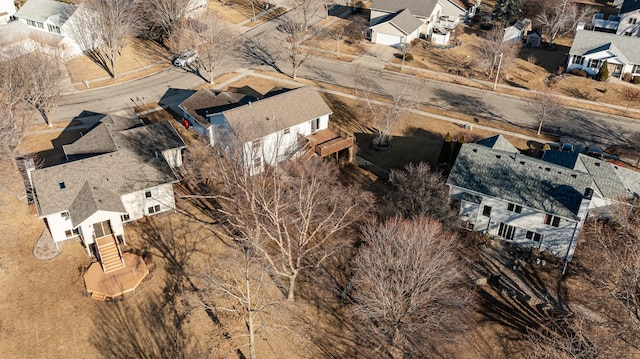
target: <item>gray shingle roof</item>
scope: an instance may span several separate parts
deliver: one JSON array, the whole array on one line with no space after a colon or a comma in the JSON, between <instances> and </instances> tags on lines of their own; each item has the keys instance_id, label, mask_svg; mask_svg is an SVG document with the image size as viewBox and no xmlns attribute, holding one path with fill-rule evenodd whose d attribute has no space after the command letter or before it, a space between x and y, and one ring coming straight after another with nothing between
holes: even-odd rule
<instances>
[{"instance_id":1,"label":"gray shingle roof","mask_svg":"<svg viewBox=\"0 0 640 359\"><path fill-rule=\"evenodd\" d=\"M220 113L224 111L247 103L250 101L256 101L258 98L252 96L248 96L240 93L228 92L217 92L207 89L201 89L181 103L179 107L188 113L193 118L202 124L207 124L206 115L210 114Z\"/></svg>"},{"instance_id":2,"label":"gray shingle roof","mask_svg":"<svg viewBox=\"0 0 640 359\"><path fill-rule=\"evenodd\" d=\"M640 192L640 173L579 153L573 152L552 151L545 151L542 160L578 171L584 172L590 174L595 184L594 190L598 191L604 198L614 199L636 197Z\"/></svg>"},{"instance_id":3,"label":"gray shingle roof","mask_svg":"<svg viewBox=\"0 0 640 359\"><path fill-rule=\"evenodd\" d=\"M171 124L166 121L145 126L109 133L112 142L118 150L36 170L32 174L33 184L35 188L39 214L43 216L73 209L74 213L73 220L75 224L78 218L85 218L94 212L88 213L96 208L105 208L118 209L113 203L113 196L119 197L125 194L167 183L177 182L176 177L169 165L158 152L173 148L183 148L185 144ZM77 201L88 200L95 204L75 202ZM94 130L109 127L97 125ZM103 202L95 203L100 198ZM60 183L65 184L62 190Z\"/></svg>"},{"instance_id":4,"label":"gray shingle roof","mask_svg":"<svg viewBox=\"0 0 640 359\"><path fill-rule=\"evenodd\" d=\"M410 10L413 15L425 18L428 18L433 12L437 3L437 0L375 0L371 6L371 9L393 13L395 13L401 10L406 9Z\"/></svg>"},{"instance_id":5,"label":"gray shingle roof","mask_svg":"<svg viewBox=\"0 0 640 359\"><path fill-rule=\"evenodd\" d=\"M491 148L508 152L519 153L520 151L503 136L499 134L491 137L476 141L475 143Z\"/></svg>"},{"instance_id":6,"label":"gray shingle roof","mask_svg":"<svg viewBox=\"0 0 640 359\"><path fill-rule=\"evenodd\" d=\"M105 188L105 186L85 182L78 194L69 208L69 212L73 227L76 227L94 213L100 210L113 212L126 213L126 210L119 196Z\"/></svg>"},{"instance_id":7,"label":"gray shingle roof","mask_svg":"<svg viewBox=\"0 0 640 359\"><path fill-rule=\"evenodd\" d=\"M614 34L595 31L581 30L576 32L572 46L569 52L570 55L583 55L592 53L596 50L609 50L613 52L628 64L640 64L640 38L633 36L621 36Z\"/></svg>"},{"instance_id":8,"label":"gray shingle roof","mask_svg":"<svg viewBox=\"0 0 640 359\"><path fill-rule=\"evenodd\" d=\"M640 0L624 0L624 1L621 8L618 14L622 14L640 9Z\"/></svg>"},{"instance_id":9,"label":"gray shingle roof","mask_svg":"<svg viewBox=\"0 0 640 359\"><path fill-rule=\"evenodd\" d=\"M144 125L140 119L133 119L112 115L105 116L98 122L82 137L71 144L62 146L65 153L69 159L81 158L94 155L107 153L116 151L117 147L113 141L111 134L135 127Z\"/></svg>"},{"instance_id":10,"label":"gray shingle roof","mask_svg":"<svg viewBox=\"0 0 640 359\"><path fill-rule=\"evenodd\" d=\"M39 22L45 22L48 18L59 27L63 26L64 24L77 9L77 5L63 3L58 1L50 0L29 0L14 14L18 18L27 19Z\"/></svg>"},{"instance_id":11,"label":"gray shingle roof","mask_svg":"<svg viewBox=\"0 0 640 359\"><path fill-rule=\"evenodd\" d=\"M399 30L406 35L413 33L414 31L422 25L422 22L416 18L411 14L410 10L405 9L377 23L374 27L382 24L387 22L390 23Z\"/></svg>"},{"instance_id":12,"label":"gray shingle roof","mask_svg":"<svg viewBox=\"0 0 640 359\"><path fill-rule=\"evenodd\" d=\"M461 149L447 181L448 184L507 201L515 204L571 219L577 219L577 214L586 188L593 188L593 182L590 175L586 173L572 170L534 158L519 154L490 148L477 144L464 144Z\"/></svg>"},{"instance_id":13,"label":"gray shingle roof","mask_svg":"<svg viewBox=\"0 0 640 359\"><path fill-rule=\"evenodd\" d=\"M235 133L246 141L261 137L325 115L332 114L331 110L313 87L301 87L229 110L222 113Z\"/></svg>"}]
</instances>

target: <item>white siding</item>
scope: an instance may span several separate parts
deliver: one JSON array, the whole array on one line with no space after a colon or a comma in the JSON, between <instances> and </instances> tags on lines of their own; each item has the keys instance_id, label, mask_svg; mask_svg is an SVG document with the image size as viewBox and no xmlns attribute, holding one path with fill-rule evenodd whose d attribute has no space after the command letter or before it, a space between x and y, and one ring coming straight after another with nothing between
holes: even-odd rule
<instances>
[{"instance_id":1,"label":"white siding","mask_svg":"<svg viewBox=\"0 0 640 359\"><path fill-rule=\"evenodd\" d=\"M72 237L67 238L65 234L65 230L72 230L72 222L70 218L64 219L61 214L64 212L59 212L45 217L54 242L61 242Z\"/></svg>"},{"instance_id":2,"label":"white siding","mask_svg":"<svg viewBox=\"0 0 640 359\"><path fill-rule=\"evenodd\" d=\"M130 220L135 220L147 215L149 215L149 208L160 204L160 212L175 210L175 200L172 184L164 184L159 186L140 191L133 192L122 196L122 201L125 208L130 217ZM147 191L151 191L152 196L148 198L144 195Z\"/></svg>"},{"instance_id":3,"label":"white siding","mask_svg":"<svg viewBox=\"0 0 640 359\"><path fill-rule=\"evenodd\" d=\"M165 159L172 169L183 166L182 165L182 152L180 148L175 148L177 149L172 149L163 151L162 154Z\"/></svg>"},{"instance_id":4,"label":"white siding","mask_svg":"<svg viewBox=\"0 0 640 359\"><path fill-rule=\"evenodd\" d=\"M630 33L626 36L640 36L640 11L635 11L620 15L620 19L618 27L616 34L624 36L628 33Z\"/></svg>"},{"instance_id":5,"label":"white siding","mask_svg":"<svg viewBox=\"0 0 640 359\"><path fill-rule=\"evenodd\" d=\"M14 1L12 0L0 0L0 14L5 13L5 15L0 15L0 25L6 24L9 20L10 17L15 14L16 10L15 8Z\"/></svg>"}]
</instances>

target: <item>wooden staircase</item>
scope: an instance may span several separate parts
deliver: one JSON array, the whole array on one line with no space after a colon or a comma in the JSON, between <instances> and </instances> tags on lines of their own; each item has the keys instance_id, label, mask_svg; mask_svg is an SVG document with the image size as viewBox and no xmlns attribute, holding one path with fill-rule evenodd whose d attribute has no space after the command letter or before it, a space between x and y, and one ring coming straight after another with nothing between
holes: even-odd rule
<instances>
[{"instance_id":1,"label":"wooden staircase","mask_svg":"<svg viewBox=\"0 0 640 359\"><path fill-rule=\"evenodd\" d=\"M114 237L110 235L103 237L97 239L96 242L98 249L102 266L105 273L108 273L124 268L124 264L120 250L118 246Z\"/></svg>"}]
</instances>

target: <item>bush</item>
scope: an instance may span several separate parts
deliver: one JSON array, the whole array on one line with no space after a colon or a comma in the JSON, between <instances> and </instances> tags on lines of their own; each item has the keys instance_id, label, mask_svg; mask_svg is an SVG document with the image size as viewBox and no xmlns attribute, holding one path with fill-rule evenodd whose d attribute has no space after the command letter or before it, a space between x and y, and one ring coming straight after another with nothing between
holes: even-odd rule
<instances>
[{"instance_id":1,"label":"bush","mask_svg":"<svg viewBox=\"0 0 640 359\"><path fill-rule=\"evenodd\" d=\"M412 40L410 44L412 45L410 46L415 46L419 44L420 44L420 39L418 38L416 38Z\"/></svg>"},{"instance_id":2,"label":"bush","mask_svg":"<svg viewBox=\"0 0 640 359\"><path fill-rule=\"evenodd\" d=\"M632 74L628 72L626 73L624 73L622 79L627 82L632 82L633 78L634 78Z\"/></svg>"},{"instance_id":3,"label":"bush","mask_svg":"<svg viewBox=\"0 0 640 359\"><path fill-rule=\"evenodd\" d=\"M609 79L608 62L606 59L601 66L598 72L595 77L596 80L601 82L605 82Z\"/></svg>"},{"instance_id":4,"label":"bush","mask_svg":"<svg viewBox=\"0 0 640 359\"><path fill-rule=\"evenodd\" d=\"M414 58L412 54L407 52L407 53L404 54L404 61L410 62L414 61Z\"/></svg>"},{"instance_id":5,"label":"bush","mask_svg":"<svg viewBox=\"0 0 640 359\"><path fill-rule=\"evenodd\" d=\"M640 76L635 76L633 79L633 83L636 84L640 84Z\"/></svg>"},{"instance_id":6,"label":"bush","mask_svg":"<svg viewBox=\"0 0 640 359\"><path fill-rule=\"evenodd\" d=\"M569 71L570 74L586 78L588 75L588 73L584 70L582 70L578 68L574 68Z\"/></svg>"}]
</instances>

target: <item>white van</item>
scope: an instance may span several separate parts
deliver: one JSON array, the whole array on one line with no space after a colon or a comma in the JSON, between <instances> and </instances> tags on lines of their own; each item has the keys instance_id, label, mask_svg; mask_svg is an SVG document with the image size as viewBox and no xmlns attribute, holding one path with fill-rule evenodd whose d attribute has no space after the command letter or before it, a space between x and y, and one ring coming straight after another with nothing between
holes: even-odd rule
<instances>
[{"instance_id":1,"label":"white van","mask_svg":"<svg viewBox=\"0 0 640 359\"><path fill-rule=\"evenodd\" d=\"M176 66L183 67L190 64L194 61L196 60L198 55L196 51L192 50L188 50L188 51L183 52L179 57L174 60L173 64Z\"/></svg>"}]
</instances>

